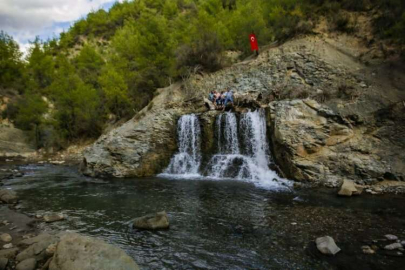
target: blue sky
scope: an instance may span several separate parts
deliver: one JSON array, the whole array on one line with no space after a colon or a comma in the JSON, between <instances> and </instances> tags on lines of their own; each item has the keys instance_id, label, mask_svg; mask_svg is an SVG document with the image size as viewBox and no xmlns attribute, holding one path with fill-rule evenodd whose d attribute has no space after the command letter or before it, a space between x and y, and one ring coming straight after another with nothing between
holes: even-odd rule
<instances>
[{"instance_id":1,"label":"blue sky","mask_svg":"<svg viewBox=\"0 0 405 270\"><path fill-rule=\"evenodd\" d=\"M97 10L101 8L108 10L117 0L0 0L0 29L6 32L10 35L20 44L20 48L25 52L29 49L29 41L33 41L37 35L45 41L49 38L58 37L61 32L68 29L75 21L85 16L93 10Z\"/></svg>"}]
</instances>

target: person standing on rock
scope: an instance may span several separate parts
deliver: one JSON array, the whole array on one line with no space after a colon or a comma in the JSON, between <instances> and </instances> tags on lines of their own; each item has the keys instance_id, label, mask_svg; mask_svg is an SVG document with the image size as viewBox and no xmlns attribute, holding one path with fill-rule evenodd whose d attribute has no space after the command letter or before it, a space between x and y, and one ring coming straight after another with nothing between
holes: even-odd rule
<instances>
[{"instance_id":1,"label":"person standing on rock","mask_svg":"<svg viewBox=\"0 0 405 270\"><path fill-rule=\"evenodd\" d=\"M215 91L211 91L209 94L208 100L212 102L214 102L215 96Z\"/></svg>"},{"instance_id":2,"label":"person standing on rock","mask_svg":"<svg viewBox=\"0 0 405 270\"><path fill-rule=\"evenodd\" d=\"M230 103L233 105L234 102L233 97L233 93L231 89L229 88L228 87L226 94L226 96L224 106L224 110L225 108L229 102Z\"/></svg>"},{"instance_id":3,"label":"person standing on rock","mask_svg":"<svg viewBox=\"0 0 405 270\"><path fill-rule=\"evenodd\" d=\"M219 109L221 105L222 102L221 97L221 93L217 92L216 91L215 97L216 109Z\"/></svg>"}]
</instances>

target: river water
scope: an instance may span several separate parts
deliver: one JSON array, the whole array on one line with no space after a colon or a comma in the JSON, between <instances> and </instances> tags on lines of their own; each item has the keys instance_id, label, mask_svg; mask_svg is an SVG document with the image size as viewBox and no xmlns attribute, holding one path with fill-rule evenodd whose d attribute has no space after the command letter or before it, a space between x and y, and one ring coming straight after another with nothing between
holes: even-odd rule
<instances>
[{"instance_id":1,"label":"river water","mask_svg":"<svg viewBox=\"0 0 405 270\"><path fill-rule=\"evenodd\" d=\"M247 181L228 180L151 178L145 179L91 179L81 176L74 167L47 165L24 165L19 167L25 177L7 180L4 187L16 190L22 199L22 211L28 214L39 214L47 211L62 212L68 215L68 220L43 226L48 230L71 230L97 237L122 248L144 269L388 269L396 269L405 263L403 257L389 257L384 254L366 255L361 253L361 246L390 233L405 238L404 196L363 196L350 198L338 198L333 190L267 190ZM171 228L164 231L137 231L130 228L130 219L163 210L168 212ZM338 256L331 258L319 255L313 247L314 238L325 235L331 235L342 249Z\"/></svg>"}]
</instances>

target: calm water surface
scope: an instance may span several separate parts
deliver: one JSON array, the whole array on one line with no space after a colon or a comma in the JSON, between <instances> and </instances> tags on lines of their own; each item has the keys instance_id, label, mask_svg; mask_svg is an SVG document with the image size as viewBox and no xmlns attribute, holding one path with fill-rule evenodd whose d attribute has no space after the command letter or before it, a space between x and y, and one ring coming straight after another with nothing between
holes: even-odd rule
<instances>
[{"instance_id":1,"label":"calm water surface","mask_svg":"<svg viewBox=\"0 0 405 270\"><path fill-rule=\"evenodd\" d=\"M161 178L108 180L92 179L80 176L75 168L49 165L26 165L19 168L25 173L24 177L6 181L6 187L16 190L23 200L23 211L30 214L36 214L48 211L62 212L68 215L68 220L49 225L48 229L63 230L73 230L89 235L99 237L124 249L143 269L331 269L325 261L321 261L307 254L306 245L316 237L336 226L319 219L320 228L314 228L316 220L313 215L342 215L342 223L351 223L343 219L360 216L366 222L363 227L368 228L367 222L377 222L386 218L380 213L388 211L394 220L394 228L404 225L403 197L376 197L365 199L342 199L332 195L329 191L276 191L259 188L249 183L238 181L177 180ZM168 213L171 226L169 230L153 232L133 230L130 226L130 219L163 210ZM342 238L343 246L347 240ZM370 231L370 235L379 231ZM335 237L339 238L337 231Z\"/></svg>"}]
</instances>

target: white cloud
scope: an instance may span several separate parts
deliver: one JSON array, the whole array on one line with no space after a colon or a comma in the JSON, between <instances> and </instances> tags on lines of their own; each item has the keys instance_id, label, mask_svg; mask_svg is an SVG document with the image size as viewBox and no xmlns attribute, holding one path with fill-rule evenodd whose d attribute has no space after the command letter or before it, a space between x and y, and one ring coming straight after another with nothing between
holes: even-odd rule
<instances>
[{"instance_id":1,"label":"white cloud","mask_svg":"<svg viewBox=\"0 0 405 270\"><path fill-rule=\"evenodd\" d=\"M62 22L66 25L84 16L93 10L97 10L107 3L115 2L115 0L0 0L0 29L5 31L14 37L16 41L20 43L21 47L26 50L28 46L28 40L32 40L38 35L42 37L52 37L59 34L64 29L60 26Z\"/></svg>"}]
</instances>

